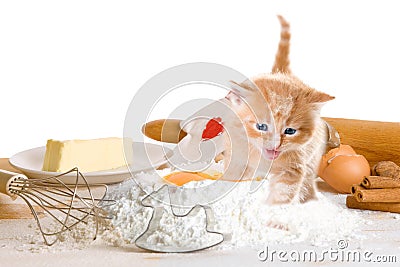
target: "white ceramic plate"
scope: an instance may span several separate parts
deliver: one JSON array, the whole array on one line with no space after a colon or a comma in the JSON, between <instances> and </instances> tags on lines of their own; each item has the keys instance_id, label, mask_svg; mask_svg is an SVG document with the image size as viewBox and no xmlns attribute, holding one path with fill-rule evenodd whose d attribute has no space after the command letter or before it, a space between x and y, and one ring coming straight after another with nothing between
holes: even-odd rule
<instances>
[{"instance_id":1,"label":"white ceramic plate","mask_svg":"<svg viewBox=\"0 0 400 267\"><path fill-rule=\"evenodd\" d=\"M156 168L167 162L166 158L172 154L172 151L168 148L153 144L147 143L133 142L132 146L134 153L133 159L134 165L129 168L127 166L116 169L93 172L82 173L89 183L101 183L106 184L117 183L131 177L132 173L149 170L153 168ZM9 161L12 166L31 178L45 178L62 174L57 172L52 172L42 171L43 162L46 148L44 147L40 147L20 152L12 156ZM59 178L65 183L75 183L76 173L70 173ZM80 184L84 182L83 180L79 180Z\"/></svg>"}]
</instances>

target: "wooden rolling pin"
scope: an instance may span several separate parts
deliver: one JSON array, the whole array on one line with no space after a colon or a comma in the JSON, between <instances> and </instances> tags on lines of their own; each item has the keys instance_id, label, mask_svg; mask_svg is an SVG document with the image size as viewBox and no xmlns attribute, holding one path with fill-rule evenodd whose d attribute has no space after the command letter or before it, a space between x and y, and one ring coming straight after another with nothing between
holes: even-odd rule
<instances>
[{"instance_id":1,"label":"wooden rolling pin","mask_svg":"<svg viewBox=\"0 0 400 267\"><path fill-rule=\"evenodd\" d=\"M352 146L357 153L365 156L371 166L380 161L389 160L400 164L400 123L390 122L384 122L360 120L335 118L323 118L329 123L340 133L342 143ZM143 133L148 137L158 141L176 143L183 138L186 134L180 127L180 120L172 119L165 120L161 120L153 121L145 124L142 129Z\"/></svg>"}]
</instances>

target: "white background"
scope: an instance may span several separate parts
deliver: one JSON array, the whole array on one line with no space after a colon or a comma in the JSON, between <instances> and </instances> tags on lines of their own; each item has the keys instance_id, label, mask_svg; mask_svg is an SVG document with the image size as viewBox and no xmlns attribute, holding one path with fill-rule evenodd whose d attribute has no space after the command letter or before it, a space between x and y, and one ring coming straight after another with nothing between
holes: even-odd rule
<instances>
[{"instance_id":1,"label":"white background","mask_svg":"<svg viewBox=\"0 0 400 267\"><path fill-rule=\"evenodd\" d=\"M290 21L292 28L292 42L291 59L293 72L311 86L335 96L336 100L329 103L323 109L324 116L390 121L399 121L399 75L400 49L399 32L400 18L396 1L243 1L143 1L14 1L0 1L0 157L8 157L17 152L33 147L44 145L48 138L63 139L92 138L115 136L122 136L125 113L136 90L154 75L170 67L180 64L199 61L214 62L229 66L249 76L270 71L279 39L279 26L275 14L282 14Z\"/></svg>"}]
</instances>

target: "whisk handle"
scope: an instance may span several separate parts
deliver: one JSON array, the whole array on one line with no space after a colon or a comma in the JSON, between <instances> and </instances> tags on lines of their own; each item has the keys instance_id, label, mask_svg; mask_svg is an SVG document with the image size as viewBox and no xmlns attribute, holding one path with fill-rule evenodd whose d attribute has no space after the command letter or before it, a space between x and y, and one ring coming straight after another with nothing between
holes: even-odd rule
<instances>
[{"instance_id":1,"label":"whisk handle","mask_svg":"<svg viewBox=\"0 0 400 267\"><path fill-rule=\"evenodd\" d=\"M28 179L25 175L8 171L4 170L0 170L0 193L6 194L12 197L16 196L15 195L12 185L12 182L18 180Z\"/></svg>"}]
</instances>

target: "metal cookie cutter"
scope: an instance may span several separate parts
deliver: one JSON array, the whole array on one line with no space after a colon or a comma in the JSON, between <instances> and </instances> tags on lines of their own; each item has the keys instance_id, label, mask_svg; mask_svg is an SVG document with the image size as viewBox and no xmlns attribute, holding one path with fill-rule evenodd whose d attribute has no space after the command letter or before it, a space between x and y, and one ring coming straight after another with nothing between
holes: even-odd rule
<instances>
[{"instance_id":1,"label":"metal cookie cutter","mask_svg":"<svg viewBox=\"0 0 400 267\"><path fill-rule=\"evenodd\" d=\"M174 208L171 202L171 194L169 185L163 185L160 189L155 191L143 198L141 202L144 207L149 207L153 209L152 216L145 231L134 241L137 247L155 252L175 253L180 252L191 252L206 249L218 245L224 241L224 234L214 231L215 222L213 212L210 207L198 204L190 208L188 212L186 208L184 213L177 213ZM158 241L152 242L152 236L161 225L161 220L164 213L169 211L165 211L165 203L169 203L168 206L171 207L172 215L179 218L188 218L194 214L197 214L200 210L204 211L206 220L205 227L205 235L198 237L194 237L193 240L171 240L174 242L167 242L172 244L164 244ZM191 241L198 240L204 239L204 242L191 242Z\"/></svg>"}]
</instances>

